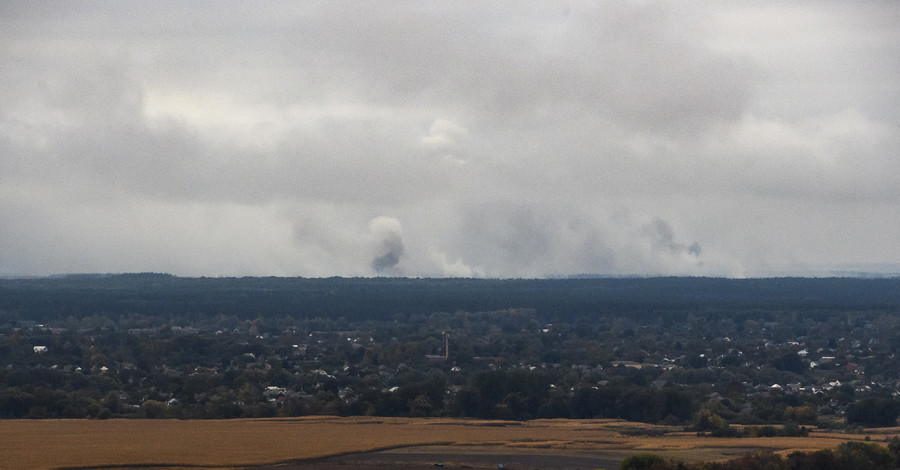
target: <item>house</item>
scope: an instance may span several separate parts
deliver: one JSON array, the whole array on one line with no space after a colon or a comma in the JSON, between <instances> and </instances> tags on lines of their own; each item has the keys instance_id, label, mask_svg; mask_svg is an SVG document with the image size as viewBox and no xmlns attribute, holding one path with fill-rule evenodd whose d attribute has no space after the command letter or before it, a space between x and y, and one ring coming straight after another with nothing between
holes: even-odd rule
<instances>
[{"instance_id":1,"label":"house","mask_svg":"<svg viewBox=\"0 0 900 470\"><path fill-rule=\"evenodd\" d=\"M612 361L611 364L614 367L623 366L629 368L640 369L644 367L644 364L632 361L618 360L616 361Z\"/></svg>"}]
</instances>

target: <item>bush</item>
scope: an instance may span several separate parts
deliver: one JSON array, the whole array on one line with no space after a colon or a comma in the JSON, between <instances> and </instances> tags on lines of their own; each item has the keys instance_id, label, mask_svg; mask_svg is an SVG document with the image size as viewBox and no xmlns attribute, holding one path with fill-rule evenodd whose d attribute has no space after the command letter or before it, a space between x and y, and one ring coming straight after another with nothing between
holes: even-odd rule
<instances>
[{"instance_id":1,"label":"bush","mask_svg":"<svg viewBox=\"0 0 900 470\"><path fill-rule=\"evenodd\" d=\"M702 411L697 415L695 428L699 432L713 431L725 428L727 425L724 419L717 414L707 411Z\"/></svg>"},{"instance_id":2,"label":"bush","mask_svg":"<svg viewBox=\"0 0 900 470\"><path fill-rule=\"evenodd\" d=\"M894 456L889 449L873 443L855 442L852 441L840 444L836 450L837 459L843 464L844 468L853 469L886 470L895 468L896 461Z\"/></svg>"},{"instance_id":3,"label":"bush","mask_svg":"<svg viewBox=\"0 0 900 470\"><path fill-rule=\"evenodd\" d=\"M651 454L635 454L624 459L620 464L619 469L622 470L663 470L669 467L665 459L657 455Z\"/></svg>"},{"instance_id":4,"label":"bush","mask_svg":"<svg viewBox=\"0 0 900 470\"><path fill-rule=\"evenodd\" d=\"M155 400L145 400L141 405L141 409L143 413L146 418L154 419L167 418L167 411L165 405Z\"/></svg>"}]
</instances>

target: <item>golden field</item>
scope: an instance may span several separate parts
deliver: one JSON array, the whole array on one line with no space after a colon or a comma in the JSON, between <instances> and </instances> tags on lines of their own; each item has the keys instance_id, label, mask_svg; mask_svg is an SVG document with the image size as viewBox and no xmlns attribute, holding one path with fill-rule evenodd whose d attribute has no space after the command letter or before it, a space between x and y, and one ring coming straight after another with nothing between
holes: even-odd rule
<instances>
[{"instance_id":1,"label":"golden field","mask_svg":"<svg viewBox=\"0 0 900 470\"><path fill-rule=\"evenodd\" d=\"M622 457L633 453L650 452L685 461L723 459L757 451L784 452L832 448L848 440L863 440L865 436L859 435L813 431L809 437L785 438L700 438L689 432L668 432L663 436L633 435L642 428L664 429L648 425L611 420L538 420L526 422L492 422L456 419L442 419L304 417L288 419L195 420L189 421L167 420L0 420L0 469L19 469L150 467L238 468L251 465L309 459L326 456L410 446L441 446L446 448L473 449L480 447L503 448L507 452L578 452ZM871 440L878 442L900 434L900 430L892 428L870 432Z\"/></svg>"}]
</instances>

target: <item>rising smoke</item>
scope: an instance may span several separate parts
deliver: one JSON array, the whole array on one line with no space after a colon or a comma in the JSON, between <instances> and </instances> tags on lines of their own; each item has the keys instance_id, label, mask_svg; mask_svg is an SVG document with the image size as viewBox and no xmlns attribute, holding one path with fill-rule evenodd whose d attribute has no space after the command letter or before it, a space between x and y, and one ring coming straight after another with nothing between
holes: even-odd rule
<instances>
[{"instance_id":1,"label":"rising smoke","mask_svg":"<svg viewBox=\"0 0 900 470\"><path fill-rule=\"evenodd\" d=\"M694 242L689 245L676 241L674 231L669 223L658 217L645 227L646 232L651 238L654 248L674 254L680 254L685 253L695 257L700 256L702 249L698 243Z\"/></svg>"},{"instance_id":2,"label":"rising smoke","mask_svg":"<svg viewBox=\"0 0 900 470\"><path fill-rule=\"evenodd\" d=\"M400 222L396 219L382 216L374 218L369 225L369 231L372 236L375 243L375 255L371 263L371 265L375 272L379 274L386 274L394 272L404 253L404 247Z\"/></svg>"}]
</instances>

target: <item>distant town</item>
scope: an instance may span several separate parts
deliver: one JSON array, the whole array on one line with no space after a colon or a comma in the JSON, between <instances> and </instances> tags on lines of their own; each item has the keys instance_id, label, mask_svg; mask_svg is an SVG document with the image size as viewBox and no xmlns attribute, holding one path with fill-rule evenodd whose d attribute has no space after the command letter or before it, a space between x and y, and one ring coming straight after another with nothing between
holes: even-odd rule
<instances>
[{"instance_id":1,"label":"distant town","mask_svg":"<svg viewBox=\"0 0 900 470\"><path fill-rule=\"evenodd\" d=\"M447 416L511 420L542 418L613 418L686 427L710 435L734 435L743 431L761 435L802 434L808 426L828 427L895 426L900 412L900 368L896 358L900 342L900 279L793 279L737 280L679 278L546 280L283 279L279 278L199 279L154 275L0 280L0 418L221 418L322 415Z\"/></svg>"}]
</instances>

